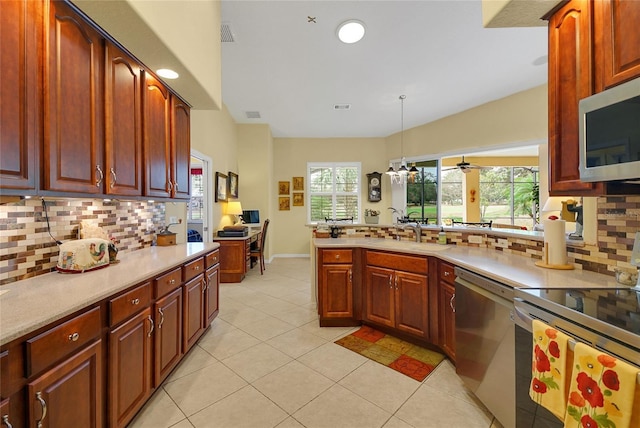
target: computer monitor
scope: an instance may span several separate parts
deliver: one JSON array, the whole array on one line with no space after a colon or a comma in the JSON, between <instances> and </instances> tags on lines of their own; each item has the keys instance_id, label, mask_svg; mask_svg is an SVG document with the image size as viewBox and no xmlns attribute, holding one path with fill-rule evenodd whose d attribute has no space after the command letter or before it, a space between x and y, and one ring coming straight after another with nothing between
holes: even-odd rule
<instances>
[{"instance_id":1,"label":"computer monitor","mask_svg":"<svg viewBox=\"0 0 640 428\"><path fill-rule=\"evenodd\" d=\"M259 214L259 210L243 210L242 218L244 222L244 223L251 224L258 224L260 223Z\"/></svg>"}]
</instances>

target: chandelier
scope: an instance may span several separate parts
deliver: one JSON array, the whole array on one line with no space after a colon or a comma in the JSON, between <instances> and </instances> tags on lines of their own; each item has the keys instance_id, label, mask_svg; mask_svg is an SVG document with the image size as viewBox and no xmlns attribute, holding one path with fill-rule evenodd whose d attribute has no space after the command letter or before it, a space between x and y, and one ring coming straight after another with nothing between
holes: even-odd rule
<instances>
[{"instance_id":1,"label":"chandelier","mask_svg":"<svg viewBox=\"0 0 640 428\"><path fill-rule=\"evenodd\" d=\"M397 184L402 184L406 183L408 178L414 179L415 174L419 172L415 165L408 169L406 165L406 161L403 155L404 124L404 100L406 99L406 95L400 95L399 98L401 102L401 132L400 136L401 140L400 145L400 152L401 156L400 165L397 171L396 171L391 163L386 173L390 178L391 182Z\"/></svg>"}]
</instances>

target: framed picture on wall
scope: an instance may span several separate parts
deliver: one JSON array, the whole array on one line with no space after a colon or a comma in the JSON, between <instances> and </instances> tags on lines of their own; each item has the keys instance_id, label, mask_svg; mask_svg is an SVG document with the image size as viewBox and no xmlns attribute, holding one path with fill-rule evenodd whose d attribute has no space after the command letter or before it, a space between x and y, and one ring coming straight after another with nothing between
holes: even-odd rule
<instances>
[{"instance_id":1,"label":"framed picture on wall","mask_svg":"<svg viewBox=\"0 0 640 428\"><path fill-rule=\"evenodd\" d=\"M288 181L279 181L278 184L278 194L281 195L289 195L290 193L290 182Z\"/></svg>"},{"instance_id":2,"label":"framed picture on wall","mask_svg":"<svg viewBox=\"0 0 640 428\"><path fill-rule=\"evenodd\" d=\"M215 199L216 202L223 202L228 200L227 192L228 188L227 179L227 175L223 174L219 172L216 172L215 185L216 186Z\"/></svg>"},{"instance_id":3,"label":"framed picture on wall","mask_svg":"<svg viewBox=\"0 0 640 428\"><path fill-rule=\"evenodd\" d=\"M302 192L294 192L293 195L293 206L304 206L304 193Z\"/></svg>"},{"instance_id":4,"label":"framed picture on wall","mask_svg":"<svg viewBox=\"0 0 640 428\"><path fill-rule=\"evenodd\" d=\"M228 184L229 188L228 191L228 197L231 198L237 199L238 198L239 190L238 185L239 187L239 176L233 172L229 171L228 176Z\"/></svg>"},{"instance_id":5,"label":"framed picture on wall","mask_svg":"<svg viewBox=\"0 0 640 428\"><path fill-rule=\"evenodd\" d=\"M286 196L287 197L279 197L279 210L281 211L290 210L290 197Z\"/></svg>"},{"instance_id":6,"label":"framed picture on wall","mask_svg":"<svg viewBox=\"0 0 640 428\"><path fill-rule=\"evenodd\" d=\"M293 177L293 191L303 191L304 189L304 177Z\"/></svg>"}]
</instances>

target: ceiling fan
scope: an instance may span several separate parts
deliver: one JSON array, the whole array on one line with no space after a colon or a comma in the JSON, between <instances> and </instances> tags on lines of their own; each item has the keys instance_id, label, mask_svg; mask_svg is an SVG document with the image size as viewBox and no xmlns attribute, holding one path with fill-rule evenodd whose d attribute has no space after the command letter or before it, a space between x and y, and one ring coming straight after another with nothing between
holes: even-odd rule
<instances>
[{"instance_id":1,"label":"ceiling fan","mask_svg":"<svg viewBox=\"0 0 640 428\"><path fill-rule=\"evenodd\" d=\"M485 167L475 165L465 161L464 156L462 156L462 158L461 162L457 163L455 167L447 168L443 169L442 171L457 169L461 170L464 173L469 173L471 170L476 169L481 169Z\"/></svg>"}]
</instances>

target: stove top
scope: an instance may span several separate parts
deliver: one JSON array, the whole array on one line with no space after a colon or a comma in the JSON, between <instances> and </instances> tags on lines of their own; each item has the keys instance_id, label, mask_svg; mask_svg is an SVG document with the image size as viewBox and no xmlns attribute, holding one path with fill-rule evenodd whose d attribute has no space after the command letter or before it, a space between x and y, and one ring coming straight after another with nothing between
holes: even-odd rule
<instances>
[{"instance_id":1,"label":"stove top","mask_svg":"<svg viewBox=\"0 0 640 428\"><path fill-rule=\"evenodd\" d=\"M586 289L530 289L520 288L515 290L515 297L523 300L547 310L583 324L597 331L602 331L602 323L625 331L625 336L629 333L640 336L640 290L633 288Z\"/></svg>"}]
</instances>

